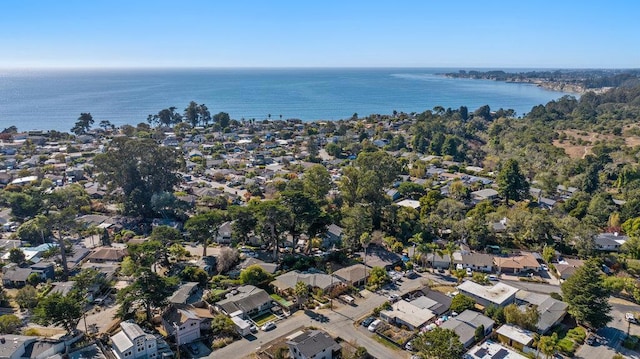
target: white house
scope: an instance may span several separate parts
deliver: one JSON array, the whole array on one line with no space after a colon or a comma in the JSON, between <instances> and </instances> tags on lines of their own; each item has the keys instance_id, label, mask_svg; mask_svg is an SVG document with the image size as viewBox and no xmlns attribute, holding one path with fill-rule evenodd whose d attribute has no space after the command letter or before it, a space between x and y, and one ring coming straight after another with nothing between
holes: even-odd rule
<instances>
[{"instance_id":1,"label":"white house","mask_svg":"<svg viewBox=\"0 0 640 359\"><path fill-rule=\"evenodd\" d=\"M168 334L174 336L176 344L183 345L200 339L201 335L200 329L201 327L201 319L189 310L182 309L172 306L162 315L162 323L165 330Z\"/></svg>"},{"instance_id":2,"label":"white house","mask_svg":"<svg viewBox=\"0 0 640 359\"><path fill-rule=\"evenodd\" d=\"M492 304L501 307L505 306L514 302L517 289L501 282L493 286L484 286L471 281L465 281L457 287L459 292L472 298L479 304L486 307Z\"/></svg>"},{"instance_id":3,"label":"white house","mask_svg":"<svg viewBox=\"0 0 640 359\"><path fill-rule=\"evenodd\" d=\"M122 330L111 337L113 352L118 359L129 359L144 358L153 359L158 357L157 344L155 336L144 332L137 324L130 322L122 322L120 326Z\"/></svg>"}]
</instances>

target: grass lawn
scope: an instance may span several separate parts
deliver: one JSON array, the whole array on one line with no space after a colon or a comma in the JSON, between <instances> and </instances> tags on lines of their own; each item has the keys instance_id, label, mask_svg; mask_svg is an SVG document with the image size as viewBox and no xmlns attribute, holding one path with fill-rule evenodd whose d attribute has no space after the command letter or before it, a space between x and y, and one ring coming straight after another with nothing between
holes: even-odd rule
<instances>
[{"instance_id":1,"label":"grass lawn","mask_svg":"<svg viewBox=\"0 0 640 359\"><path fill-rule=\"evenodd\" d=\"M289 301L286 300L277 294L271 294L270 297L280 304L287 308L293 305L293 303Z\"/></svg>"},{"instance_id":2,"label":"grass lawn","mask_svg":"<svg viewBox=\"0 0 640 359\"><path fill-rule=\"evenodd\" d=\"M273 314L269 312L253 318L252 319L256 324L257 326L261 326L267 322L270 321L275 320L277 317Z\"/></svg>"},{"instance_id":3,"label":"grass lawn","mask_svg":"<svg viewBox=\"0 0 640 359\"><path fill-rule=\"evenodd\" d=\"M374 340L391 349L395 350L399 350L399 347L394 343L383 337L379 335L374 335Z\"/></svg>"}]
</instances>

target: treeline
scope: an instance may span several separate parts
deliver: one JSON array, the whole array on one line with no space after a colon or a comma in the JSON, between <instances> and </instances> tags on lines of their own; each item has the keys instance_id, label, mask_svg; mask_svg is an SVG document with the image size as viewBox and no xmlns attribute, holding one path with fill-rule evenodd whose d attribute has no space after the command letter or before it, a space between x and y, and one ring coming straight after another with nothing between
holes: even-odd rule
<instances>
[{"instance_id":1,"label":"treeline","mask_svg":"<svg viewBox=\"0 0 640 359\"><path fill-rule=\"evenodd\" d=\"M483 71L477 71L473 70L469 71L461 70L458 72L445 73L444 76L455 78L486 79L501 81L514 81L519 82L538 81L559 82L579 85L587 89L594 89L608 87L618 87L622 86L629 87L635 86L639 84L640 70L631 69L629 70L565 70L543 71L511 72L506 72L501 70Z\"/></svg>"}]
</instances>

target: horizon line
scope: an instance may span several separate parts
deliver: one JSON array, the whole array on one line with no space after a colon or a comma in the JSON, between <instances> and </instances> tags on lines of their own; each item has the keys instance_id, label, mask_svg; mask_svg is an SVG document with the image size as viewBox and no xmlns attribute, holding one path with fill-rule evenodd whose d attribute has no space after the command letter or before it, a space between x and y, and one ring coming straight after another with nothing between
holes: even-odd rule
<instances>
[{"instance_id":1,"label":"horizon line","mask_svg":"<svg viewBox=\"0 0 640 359\"><path fill-rule=\"evenodd\" d=\"M189 66L184 66L32 66L10 67L0 67L0 71L71 71L94 70L314 70L330 70L351 69L355 70L362 69L439 69L476 70L525 70L536 71L540 70L544 71L553 70L640 70L640 67L551 67L519 66L515 67L503 66L490 67L480 66Z\"/></svg>"}]
</instances>

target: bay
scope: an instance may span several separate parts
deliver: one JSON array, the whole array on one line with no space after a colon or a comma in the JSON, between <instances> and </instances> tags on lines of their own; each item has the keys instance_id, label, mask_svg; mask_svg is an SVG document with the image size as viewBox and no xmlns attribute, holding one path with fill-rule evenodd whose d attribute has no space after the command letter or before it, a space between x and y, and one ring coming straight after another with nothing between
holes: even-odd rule
<instances>
[{"instance_id":1,"label":"bay","mask_svg":"<svg viewBox=\"0 0 640 359\"><path fill-rule=\"evenodd\" d=\"M0 129L15 125L20 130L48 130L69 131L82 112L91 112L96 124L105 119L116 125L145 123L147 116L174 105L181 113L191 100L206 104L212 114L222 111L229 113L232 119L261 119L296 118L306 121L347 119L355 113L361 116L372 114L389 114L394 111L419 112L438 106L457 108L467 106L471 111L486 104L493 110L513 108L519 116L530 111L533 106L561 97L564 93L546 90L532 85L480 80L446 78L437 74L458 70L443 68L429 68L301 69L120 69L96 70L0 70Z\"/></svg>"}]
</instances>

